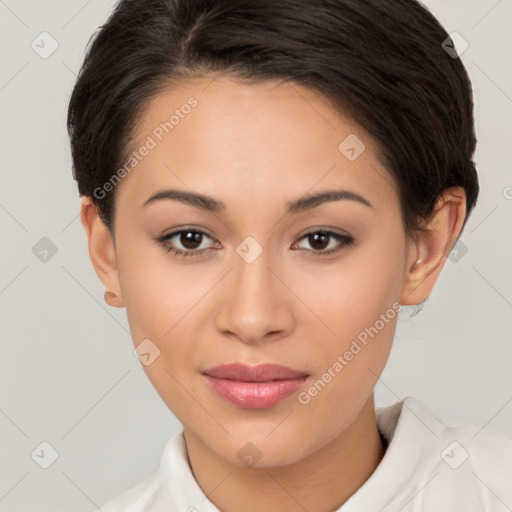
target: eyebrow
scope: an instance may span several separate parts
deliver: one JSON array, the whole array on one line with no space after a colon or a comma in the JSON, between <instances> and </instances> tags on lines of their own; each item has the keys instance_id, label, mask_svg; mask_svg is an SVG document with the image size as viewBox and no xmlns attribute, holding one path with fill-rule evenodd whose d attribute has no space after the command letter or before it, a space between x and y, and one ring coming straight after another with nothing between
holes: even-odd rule
<instances>
[{"instance_id":1,"label":"eyebrow","mask_svg":"<svg viewBox=\"0 0 512 512\"><path fill-rule=\"evenodd\" d=\"M328 190L313 194L308 194L296 200L287 202L287 213L298 213L310 210L324 203L342 200L348 200L358 202L373 209L374 207L370 202L361 196L349 190L342 189L338 190ZM160 200L176 200L203 210L215 213L227 209L224 203L213 198L202 194L189 192L177 189L165 189L159 191L151 196L144 202L143 207Z\"/></svg>"}]
</instances>

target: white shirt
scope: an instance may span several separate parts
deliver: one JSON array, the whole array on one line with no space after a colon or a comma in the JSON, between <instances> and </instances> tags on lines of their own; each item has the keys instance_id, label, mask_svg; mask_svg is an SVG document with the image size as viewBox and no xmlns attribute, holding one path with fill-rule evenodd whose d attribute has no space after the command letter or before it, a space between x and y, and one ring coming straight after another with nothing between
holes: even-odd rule
<instances>
[{"instance_id":1,"label":"white shirt","mask_svg":"<svg viewBox=\"0 0 512 512\"><path fill-rule=\"evenodd\" d=\"M417 398L408 397L392 406L376 409L377 427L389 444L385 454L372 476L335 512L512 512L512 440L471 425L447 426L436 419ZM195 479L189 465L183 432L172 436L165 446L158 470L130 489L116 496L101 508L104 512L220 512L208 499Z\"/></svg>"}]
</instances>

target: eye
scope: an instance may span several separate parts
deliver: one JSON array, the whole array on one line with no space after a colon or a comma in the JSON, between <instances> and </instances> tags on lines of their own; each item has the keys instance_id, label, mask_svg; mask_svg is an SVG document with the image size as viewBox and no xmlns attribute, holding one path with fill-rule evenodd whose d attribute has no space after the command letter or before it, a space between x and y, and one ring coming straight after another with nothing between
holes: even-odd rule
<instances>
[{"instance_id":1,"label":"eye","mask_svg":"<svg viewBox=\"0 0 512 512\"><path fill-rule=\"evenodd\" d=\"M314 254L322 256L336 253L353 244L354 240L351 236L324 230L320 230L307 233L299 240L306 240L311 247ZM297 246L296 242L292 247Z\"/></svg>"},{"instance_id":2,"label":"eye","mask_svg":"<svg viewBox=\"0 0 512 512\"><path fill-rule=\"evenodd\" d=\"M212 247L202 247L205 238L213 240L208 234L200 230L188 228L178 230L155 239L155 242L162 246L167 252L173 252L174 256L182 257L203 256L206 250ZM213 245L220 245L217 241Z\"/></svg>"},{"instance_id":3,"label":"eye","mask_svg":"<svg viewBox=\"0 0 512 512\"><path fill-rule=\"evenodd\" d=\"M201 230L189 228L185 228L172 232L161 237L155 238L155 242L162 246L167 252L171 252L178 257L187 257L204 256L206 251L211 248L217 248L221 247L220 242L214 241L213 246L201 247L207 239L213 240L213 238L205 232ZM302 236L300 240L304 240L309 244L312 249L306 249L311 251L316 255L324 256L336 253L353 244L354 240L351 236L341 234L325 230L317 230L319 231L309 232ZM299 244L295 243L291 248L296 249Z\"/></svg>"}]
</instances>

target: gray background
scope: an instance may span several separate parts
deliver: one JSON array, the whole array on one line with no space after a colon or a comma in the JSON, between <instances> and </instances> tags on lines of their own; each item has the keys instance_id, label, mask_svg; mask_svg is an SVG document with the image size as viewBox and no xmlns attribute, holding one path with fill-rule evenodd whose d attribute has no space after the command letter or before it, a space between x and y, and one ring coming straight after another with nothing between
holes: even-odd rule
<instances>
[{"instance_id":1,"label":"gray background","mask_svg":"<svg viewBox=\"0 0 512 512\"><path fill-rule=\"evenodd\" d=\"M0 0L2 74L0 78L0 122L1 166L0 219L2 232L0 290L2 320L0 425L2 448L0 483L0 511L93 511L119 492L130 487L156 469L165 441L181 427L151 386L134 354L124 309L109 308L103 301L103 288L89 261L85 234L79 220L79 197L73 178L65 123L67 103L89 38L110 12L114 2L99 0ZM445 423L468 423L512 437L512 357L511 330L512 177L509 156L512 127L512 75L510 67L512 0L431 0L426 3L449 31L458 31L470 45L462 56L474 85L478 142L476 158L482 189L479 202L463 234L459 260L449 260L424 311L415 319L402 314L391 358L376 388L377 405L387 405L406 396L416 396ZM47 469L42 469L30 455L45 440L58 452L58 459ZM44 60L30 45L45 30L59 43L56 51ZM58 252L48 253L46 263L36 257L43 237L50 239Z\"/></svg>"}]
</instances>

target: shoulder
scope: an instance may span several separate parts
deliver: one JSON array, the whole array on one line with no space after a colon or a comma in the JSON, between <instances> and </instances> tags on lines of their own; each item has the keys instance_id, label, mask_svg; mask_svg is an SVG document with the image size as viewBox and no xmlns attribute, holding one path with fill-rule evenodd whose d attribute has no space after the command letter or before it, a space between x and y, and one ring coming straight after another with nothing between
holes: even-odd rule
<instances>
[{"instance_id":1,"label":"shoulder","mask_svg":"<svg viewBox=\"0 0 512 512\"><path fill-rule=\"evenodd\" d=\"M433 415L421 401L413 397L407 397L402 402L402 418L406 415L410 416L409 423L415 422L420 424L431 433L430 437L432 446L443 448L440 454L443 460L458 459L451 462L451 466L461 466L466 460L476 466L484 464L490 460L500 459L508 468L512 470L512 439L486 428L467 423L454 425L449 425ZM399 403L391 407L399 406ZM448 440L449 444L445 445Z\"/></svg>"},{"instance_id":2,"label":"shoulder","mask_svg":"<svg viewBox=\"0 0 512 512\"><path fill-rule=\"evenodd\" d=\"M118 494L112 498L100 508L104 512L141 512L145 511L149 500L158 492L159 480L158 470L157 470L140 482L132 487Z\"/></svg>"},{"instance_id":3,"label":"shoulder","mask_svg":"<svg viewBox=\"0 0 512 512\"><path fill-rule=\"evenodd\" d=\"M158 469L136 485L129 489L115 496L101 508L102 512L160 512L177 511L218 512L218 510L206 497L196 481L189 464L186 443L182 431L170 437L164 448Z\"/></svg>"},{"instance_id":4,"label":"shoulder","mask_svg":"<svg viewBox=\"0 0 512 512\"><path fill-rule=\"evenodd\" d=\"M166 480L167 466L169 459L173 460L180 457L182 440L181 434L175 434L169 439L164 448L161 461L158 469L138 483L130 488L116 495L100 508L104 512L144 512L150 509L153 510L160 502L168 504L168 498L165 494L168 488Z\"/></svg>"},{"instance_id":5,"label":"shoulder","mask_svg":"<svg viewBox=\"0 0 512 512\"><path fill-rule=\"evenodd\" d=\"M487 511L509 510L512 505L512 440L488 429L469 424L447 425L432 414L419 399L408 397L387 412L391 419L399 413L396 427L391 436L397 435L403 439L408 438L411 444L416 443L418 450L415 465L414 490L419 493L415 505L421 504L421 510L435 510L442 502L445 509L450 510L465 507L464 510Z\"/></svg>"}]
</instances>

